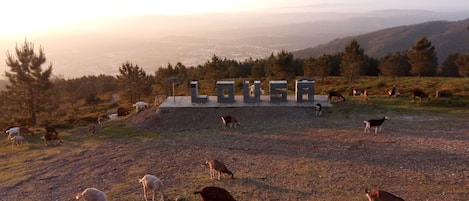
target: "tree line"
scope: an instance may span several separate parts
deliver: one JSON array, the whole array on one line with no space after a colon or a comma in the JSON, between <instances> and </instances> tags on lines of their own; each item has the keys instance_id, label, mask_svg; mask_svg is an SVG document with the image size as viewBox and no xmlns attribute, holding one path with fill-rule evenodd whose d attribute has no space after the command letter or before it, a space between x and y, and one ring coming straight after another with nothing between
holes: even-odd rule
<instances>
[{"instance_id":1,"label":"tree line","mask_svg":"<svg viewBox=\"0 0 469 201\"><path fill-rule=\"evenodd\" d=\"M123 103L133 103L140 100L149 100L157 94L171 95L171 84L166 78L175 77L182 83L187 83L192 80L203 80L209 82L230 78L247 78L256 80L269 79L291 80L298 76L313 77L323 80L328 76L342 76L348 81L352 83L362 76L436 76L469 77L469 54L451 53L439 67L436 55L436 49L426 37L422 37L407 50L399 52L389 53L379 60L366 55L356 40L352 40L345 48L343 52L332 54L325 54L304 59L294 58L293 53L283 50L264 59L254 59L250 58L242 61L223 59L215 55L203 64L196 66L187 67L178 61L174 66L170 63L165 67L160 67L153 74L148 74L139 66L129 61L122 63L117 76L101 75L88 75L80 78L66 79L58 77L52 77L52 64L48 64L43 70L46 58L41 46L36 53L33 43L26 41L20 46L16 46L14 54L7 51L6 65L11 68L5 74L9 81L5 90L0 92L2 115L0 122L4 125L45 125L50 123L58 116L69 116L74 113L79 113L78 106L80 100L95 110L98 105L107 101L100 98L100 94L111 93L119 94L120 100L109 107L116 107ZM176 87L183 89L189 86L182 84ZM61 109L65 104L69 108L65 112Z\"/></svg>"}]
</instances>

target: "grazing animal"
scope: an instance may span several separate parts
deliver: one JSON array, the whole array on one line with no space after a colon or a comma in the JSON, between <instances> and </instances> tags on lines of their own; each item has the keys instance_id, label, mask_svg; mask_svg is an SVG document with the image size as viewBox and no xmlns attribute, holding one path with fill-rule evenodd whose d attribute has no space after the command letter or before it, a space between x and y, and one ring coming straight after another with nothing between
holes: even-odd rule
<instances>
[{"instance_id":1,"label":"grazing animal","mask_svg":"<svg viewBox=\"0 0 469 201\"><path fill-rule=\"evenodd\" d=\"M20 145L27 144L27 142L23 136L17 135L15 136L10 137L9 135L9 139L12 141L12 145L11 143L12 147L14 145Z\"/></svg>"},{"instance_id":2,"label":"grazing animal","mask_svg":"<svg viewBox=\"0 0 469 201\"><path fill-rule=\"evenodd\" d=\"M211 186L207 187L204 187L202 190L194 192L194 194L200 194L201 196L201 200L204 201L236 201L230 193L225 189L217 187Z\"/></svg>"},{"instance_id":3,"label":"grazing animal","mask_svg":"<svg viewBox=\"0 0 469 201\"><path fill-rule=\"evenodd\" d=\"M41 138L44 140L45 146L48 146L48 141L52 141L56 147L57 142L64 142L59 138L58 134L59 135L55 128L51 127L46 127L46 132L44 136Z\"/></svg>"},{"instance_id":4,"label":"grazing animal","mask_svg":"<svg viewBox=\"0 0 469 201\"><path fill-rule=\"evenodd\" d=\"M375 133L379 133L377 132L380 131L383 123L384 123L385 120L388 120L388 117L384 117L380 119L372 119L364 121L365 125L364 132L367 133L369 132L371 127L375 127Z\"/></svg>"},{"instance_id":5,"label":"grazing animal","mask_svg":"<svg viewBox=\"0 0 469 201\"><path fill-rule=\"evenodd\" d=\"M397 85L393 85L393 87L389 90L388 91L388 96L389 94L388 99L389 99L394 96L394 97L398 97L400 95L397 89Z\"/></svg>"},{"instance_id":6,"label":"grazing animal","mask_svg":"<svg viewBox=\"0 0 469 201\"><path fill-rule=\"evenodd\" d=\"M89 135L90 134L96 134L97 129L98 125L95 123L89 123L87 127Z\"/></svg>"},{"instance_id":7,"label":"grazing animal","mask_svg":"<svg viewBox=\"0 0 469 201\"><path fill-rule=\"evenodd\" d=\"M414 90L412 94L412 101L415 102L415 98L418 97L420 98L420 102L422 102L423 99L430 100L429 95L428 93L424 93L423 91L416 89L418 90Z\"/></svg>"},{"instance_id":8,"label":"grazing animal","mask_svg":"<svg viewBox=\"0 0 469 201\"><path fill-rule=\"evenodd\" d=\"M107 196L101 191L95 188L88 188L83 191L83 192L76 195L76 200L83 198L83 200L88 201L107 201Z\"/></svg>"},{"instance_id":9,"label":"grazing animal","mask_svg":"<svg viewBox=\"0 0 469 201\"><path fill-rule=\"evenodd\" d=\"M136 113L137 113L144 109L149 107L149 103L144 102L140 101L138 103L137 101L134 105L133 103L133 107L135 107Z\"/></svg>"},{"instance_id":10,"label":"grazing animal","mask_svg":"<svg viewBox=\"0 0 469 201\"><path fill-rule=\"evenodd\" d=\"M147 201L147 191L151 191L152 193L152 201L156 200L155 199L155 195L158 190L159 194L160 192L162 197L161 199L164 200L168 200L168 199L164 192L164 186L161 180L156 177L156 176L148 174L147 174L140 179L139 178L139 183L141 183L143 188L143 194L145 201Z\"/></svg>"},{"instance_id":11,"label":"grazing animal","mask_svg":"<svg viewBox=\"0 0 469 201\"><path fill-rule=\"evenodd\" d=\"M167 96L161 95L156 95L155 98L154 103L154 107L159 105L163 103L165 101L166 97Z\"/></svg>"},{"instance_id":12,"label":"grazing animal","mask_svg":"<svg viewBox=\"0 0 469 201\"><path fill-rule=\"evenodd\" d=\"M240 126L240 124L237 119L232 116L221 116L222 122L225 129L229 124L229 126L230 128L234 126L236 128L239 124Z\"/></svg>"},{"instance_id":13,"label":"grazing animal","mask_svg":"<svg viewBox=\"0 0 469 201\"><path fill-rule=\"evenodd\" d=\"M365 90L363 93L364 101L367 105L369 102L369 97L368 90Z\"/></svg>"},{"instance_id":14,"label":"grazing animal","mask_svg":"<svg viewBox=\"0 0 469 201\"><path fill-rule=\"evenodd\" d=\"M255 93L255 85L253 84L249 86L250 91L250 95L254 95ZM265 94L265 90L261 88L260 89L261 94L265 95L263 94Z\"/></svg>"},{"instance_id":15,"label":"grazing animal","mask_svg":"<svg viewBox=\"0 0 469 201\"><path fill-rule=\"evenodd\" d=\"M48 126L45 128L46 132L46 133L50 133L58 135L58 133L54 127Z\"/></svg>"},{"instance_id":16,"label":"grazing animal","mask_svg":"<svg viewBox=\"0 0 469 201\"><path fill-rule=\"evenodd\" d=\"M319 103L317 103L315 107L315 115L318 117L322 115L322 105Z\"/></svg>"},{"instance_id":17,"label":"grazing animal","mask_svg":"<svg viewBox=\"0 0 469 201\"><path fill-rule=\"evenodd\" d=\"M97 122L99 126L100 124L100 126L104 124L108 119L107 115L106 117L100 116L99 118L98 116Z\"/></svg>"},{"instance_id":18,"label":"grazing animal","mask_svg":"<svg viewBox=\"0 0 469 201\"><path fill-rule=\"evenodd\" d=\"M20 127L12 127L8 128L6 131L5 129L5 134L9 136L7 137L10 137L14 135L14 134L19 135L20 133Z\"/></svg>"},{"instance_id":19,"label":"grazing animal","mask_svg":"<svg viewBox=\"0 0 469 201\"><path fill-rule=\"evenodd\" d=\"M118 117L129 115L129 112L126 108L120 107L117 109L117 113Z\"/></svg>"},{"instance_id":20,"label":"grazing animal","mask_svg":"<svg viewBox=\"0 0 469 201\"><path fill-rule=\"evenodd\" d=\"M352 95L354 96L358 96L362 94L364 94L365 90L366 89L356 87L352 89Z\"/></svg>"},{"instance_id":21,"label":"grazing animal","mask_svg":"<svg viewBox=\"0 0 469 201\"><path fill-rule=\"evenodd\" d=\"M210 169L210 177L212 180L215 176L215 172L218 172L218 180L220 180L221 174L221 173L225 173L226 174L231 175L231 179L235 178L234 177L234 174L229 170L228 170L224 164L216 160L210 160L205 163L208 164Z\"/></svg>"},{"instance_id":22,"label":"grazing animal","mask_svg":"<svg viewBox=\"0 0 469 201\"><path fill-rule=\"evenodd\" d=\"M20 127L19 129L19 133L22 134L28 134L35 135L34 131L33 131L28 128L24 127Z\"/></svg>"},{"instance_id":23,"label":"grazing animal","mask_svg":"<svg viewBox=\"0 0 469 201\"><path fill-rule=\"evenodd\" d=\"M110 120L118 119L119 115L118 117L118 114L114 113L112 114L110 114L109 117Z\"/></svg>"},{"instance_id":24,"label":"grazing animal","mask_svg":"<svg viewBox=\"0 0 469 201\"><path fill-rule=\"evenodd\" d=\"M330 103L332 99L334 96L337 102L342 101L340 102L345 102L345 100L344 96L342 96L339 92L333 91L329 91L328 98L328 99Z\"/></svg>"},{"instance_id":25,"label":"grazing animal","mask_svg":"<svg viewBox=\"0 0 469 201\"><path fill-rule=\"evenodd\" d=\"M388 192L376 189L371 191L371 192L366 189L365 190L366 195L369 200L370 201L404 201L403 199L392 194Z\"/></svg>"}]
</instances>

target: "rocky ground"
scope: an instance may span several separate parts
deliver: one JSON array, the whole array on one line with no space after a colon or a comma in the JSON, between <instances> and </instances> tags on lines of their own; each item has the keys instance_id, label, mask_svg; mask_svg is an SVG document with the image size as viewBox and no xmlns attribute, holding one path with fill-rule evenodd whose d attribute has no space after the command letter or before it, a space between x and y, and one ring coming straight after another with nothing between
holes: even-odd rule
<instances>
[{"instance_id":1,"label":"rocky ground","mask_svg":"<svg viewBox=\"0 0 469 201\"><path fill-rule=\"evenodd\" d=\"M312 108L267 108L246 108L162 109L155 111L149 109L120 121L142 133L149 133L140 138L99 138L93 140L81 129L70 131L66 142L56 147L46 147L31 145L27 148L7 147L9 153L14 149L23 157L17 158L12 154L2 154L0 160L10 162L0 167L0 200L73 200L75 194L87 187L95 187L105 191L110 200L142 200L142 189L137 179L148 173L158 176L167 185L166 192L172 199L180 196L190 200L200 200L191 192L210 185L226 188L238 201L295 200L365 200L364 187L381 188L400 196L406 200L441 200L464 201L469 199L469 120L463 115L450 115L430 116L411 114L388 113L389 118L380 134L363 134L364 120L371 117L364 114L353 114L326 110L323 116L315 117ZM213 158L222 161L234 172L235 179L223 178L219 181L211 181L204 161ZM238 128L222 128L220 115L231 115L237 117L241 124ZM110 132L105 125L98 133Z\"/></svg>"}]
</instances>

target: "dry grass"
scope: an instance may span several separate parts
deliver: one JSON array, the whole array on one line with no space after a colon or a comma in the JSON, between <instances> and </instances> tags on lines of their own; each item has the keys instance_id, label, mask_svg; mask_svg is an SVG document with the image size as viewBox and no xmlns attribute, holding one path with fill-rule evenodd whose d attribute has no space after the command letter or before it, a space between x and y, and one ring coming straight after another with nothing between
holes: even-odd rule
<instances>
[{"instance_id":1,"label":"dry grass","mask_svg":"<svg viewBox=\"0 0 469 201\"><path fill-rule=\"evenodd\" d=\"M147 173L155 174L167 185L167 193L172 198L181 196L191 200L200 200L192 192L206 186L212 185L227 188L238 201L295 200L365 200L364 187L380 188L396 194L407 200L443 200L464 201L469 198L469 171L466 166L469 162L469 131L468 111L463 108L437 108L432 105L418 104L402 99L389 100L378 97L372 99L373 105L364 105L357 98L326 109L323 117L315 117L310 108L258 108L254 111L236 108L174 111L170 110L156 114L148 110L125 119L107 123L94 137L87 134L84 128L59 131L66 142L56 147L44 147L38 137L26 136L31 144L20 147L8 146L6 139L2 141L0 160L0 200L73 200L73 196L87 187L95 187L104 191L110 200L142 200L142 189L137 180ZM224 178L220 181L211 181L204 160L215 158L225 163L234 173L235 179ZM386 115L391 118L384 125L384 130L379 135L363 133L363 120L376 117ZM236 129L223 129L219 120L220 113L231 113L237 116L242 125Z\"/></svg>"}]
</instances>

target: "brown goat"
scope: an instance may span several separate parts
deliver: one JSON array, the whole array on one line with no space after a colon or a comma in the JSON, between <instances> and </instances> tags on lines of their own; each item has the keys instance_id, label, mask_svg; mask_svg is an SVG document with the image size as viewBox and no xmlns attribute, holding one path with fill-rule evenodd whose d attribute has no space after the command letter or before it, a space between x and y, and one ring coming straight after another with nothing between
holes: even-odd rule
<instances>
[{"instance_id":1,"label":"brown goat","mask_svg":"<svg viewBox=\"0 0 469 201\"><path fill-rule=\"evenodd\" d=\"M370 201L404 201L403 199L392 194L388 192L376 189L371 191L371 192L366 189L365 190L366 195L369 200Z\"/></svg>"},{"instance_id":2,"label":"brown goat","mask_svg":"<svg viewBox=\"0 0 469 201\"><path fill-rule=\"evenodd\" d=\"M345 98L341 93L334 91L329 91L328 96L328 101L331 102L333 97L335 97L336 102L345 102Z\"/></svg>"},{"instance_id":3,"label":"brown goat","mask_svg":"<svg viewBox=\"0 0 469 201\"><path fill-rule=\"evenodd\" d=\"M54 127L48 126L46 128L45 126L46 133L53 133L57 135L58 135L58 133Z\"/></svg>"},{"instance_id":4,"label":"brown goat","mask_svg":"<svg viewBox=\"0 0 469 201\"><path fill-rule=\"evenodd\" d=\"M54 127L48 127L50 126L46 127L46 134L41 138L44 139L45 146L48 146L47 141L53 141L55 147L57 142L64 142L59 138L58 133Z\"/></svg>"},{"instance_id":5,"label":"brown goat","mask_svg":"<svg viewBox=\"0 0 469 201\"><path fill-rule=\"evenodd\" d=\"M129 113L128 109L127 109L123 107L119 107L117 110L118 117L129 115Z\"/></svg>"},{"instance_id":6,"label":"brown goat","mask_svg":"<svg viewBox=\"0 0 469 201\"><path fill-rule=\"evenodd\" d=\"M204 201L236 201L229 192L225 189L217 187L209 186L211 187L206 187L199 191L194 192L194 194L200 194L201 196L201 200Z\"/></svg>"},{"instance_id":7,"label":"brown goat","mask_svg":"<svg viewBox=\"0 0 469 201\"><path fill-rule=\"evenodd\" d=\"M218 180L220 180L221 174L221 173L225 173L232 176L231 177L232 179L234 178L234 174L229 170L228 170L224 164L216 160L209 160L211 161L206 161L206 164L208 164L210 169L210 177L212 180L215 176L215 172L218 172Z\"/></svg>"},{"instance_id":8,"label":"brown goat","mask_svg":"<svg viewBox=\"0 0 469 201\"><path fill-rule=\"evenodd\" d=\"M240 126L240 124L237 119L232 116L221 116L222 122L224 126L225 129L229 124L229 126L230 128L234 126L236 128L239 124Z\"/></svg>"},{"instance_id":9,"label":"brown goat","mask_svg":"<svg viewBox=\"0 0 469 201\"><path fill-rule=\"evenodd\" d=\"M412 101L415 102L416 97L419 97L420 98L420 102L422 102L423 99L430 100L429 95L429 94L417 89L418 90L414 90L412 94Z\"/></svg>"},{"instance_id":10,"label":"brown goat","mask_svg":"<svg viewBox=\"0 0 469 201\"><path fill-rule=\"evenodd\" d=\"M94 123L92 123L88 124L88 128L87 126L88 132L90 134L96 134L97 129L98 125Z\"/></svg>"},{"instance_id":11,"label":"brown goat","mask_svg":"<svg viewBox=\"0 0 469 201\"><path fill-rule=\"evenodd\" d=\"M22 134L28 134L35 135L34 131L33 131L28 128L24 127L20 127L19 131L21 135Z\"/></svg>"}]
</instances>

